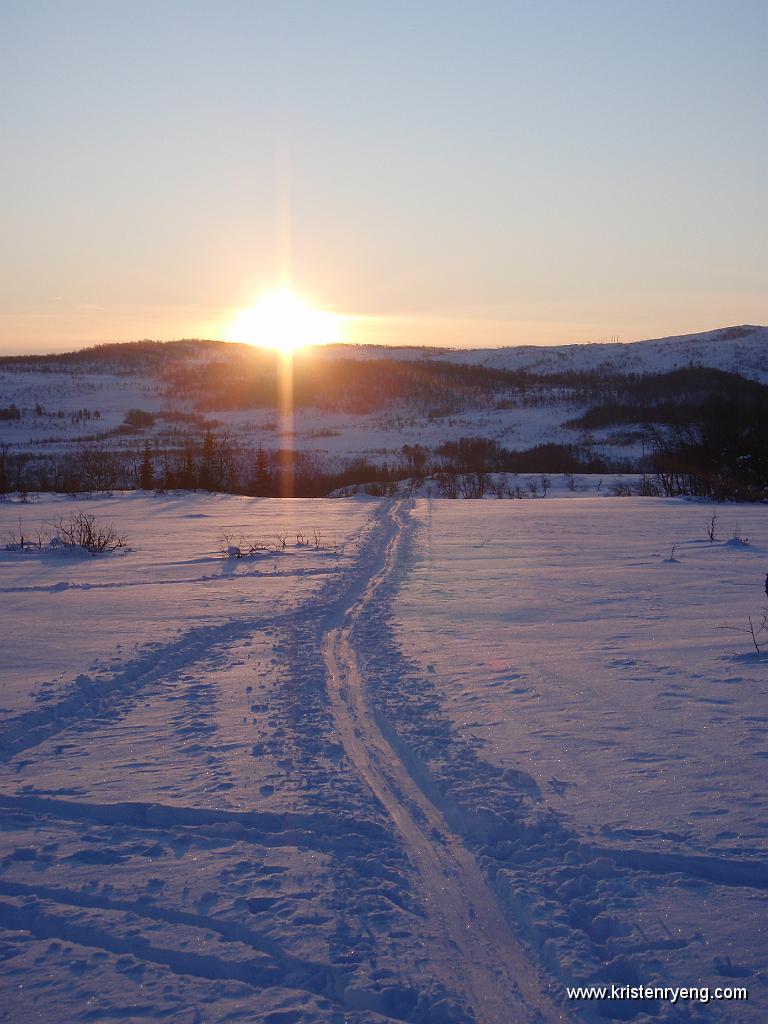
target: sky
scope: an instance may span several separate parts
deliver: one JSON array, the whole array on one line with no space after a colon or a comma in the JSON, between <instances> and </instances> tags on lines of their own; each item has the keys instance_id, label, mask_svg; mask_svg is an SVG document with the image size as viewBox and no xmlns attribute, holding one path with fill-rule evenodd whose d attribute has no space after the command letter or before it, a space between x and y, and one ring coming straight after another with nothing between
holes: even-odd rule
<instances>
[{"instance_id":1,"label":"sky","mask_svg":"<svg viewBox=\"0 0 768 1024\"><path fill-rule=\"evenodd\" d=\"M263 295L285 284L315 308L340 314L344 340L465 346L640 339L768 320L768 4L763 0L505 0L386 0L216 0L54 0L0 0L0 352L55 351L102 341L191 337L227 338L234 319Z\"/></svg>"}]
</instances>

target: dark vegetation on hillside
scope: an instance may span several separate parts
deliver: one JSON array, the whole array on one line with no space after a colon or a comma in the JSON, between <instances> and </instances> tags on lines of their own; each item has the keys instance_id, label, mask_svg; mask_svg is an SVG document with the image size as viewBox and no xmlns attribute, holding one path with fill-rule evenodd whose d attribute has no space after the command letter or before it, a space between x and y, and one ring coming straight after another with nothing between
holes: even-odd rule
<instances>
[{"instance_id":1,"label":"dark vegetation on hillside","mask_svg":"<svg viewBox=\"0 0 768 1024\"><path fill-rule=\"evenodd\" d=\"M164 364L197 357L229 347L224 342L189 339L171 342L147 340L123 343L107 343L62 353L42 355L38 354L0 356L0 368L48 373L71 372L86 372L128 374L142 374L155 371Z\"/></svg>"},{"instance_id":2,"label":"dark vegetation on hillside","mask_svg":"<svg viewBox=\"0 0 768 1024\"><path fill-rule=\"evenodd\" d=\"M478 407L493 407L508 400L524 404L553 403L567 398L575 401L596 400L602 393L603 383L596 374L580 373L539 376L523 370L512 371L442 361L381 359L329 358L322 353L311 352L294 358L292 385L293 407L359 413L406 409L419 415L447 415ZM203 375L199 367L177 363L164 368L160 378L166 395L187 400L202 412L274 408L279 404L281 387L279 359L262 355L257 359L246 352L233 368L233 360L208 362Z\"/></svg>"},{"instance_id":3,"label":"dark vegetation on hillside","mask_svg":"<svg viewBox=\"0 0 768 1024\"><path fill-rule=\"evenodd\" d=\"M572 421L570 425L590 429L629 424L643 424L647 428L654 469L665 494L689 494L721 500L765 500L768 496L768 386L734 374L711 368L692 367L663 374L649 375L615 386L606 398Z\"/></svg>"},{"instance_id":4,"label":"dark vegetation on hillside","mask_svg":"<svg viewBox=\"0 0 768 1024\"><path fill-rule=\"evenodd\" d=\"M462 439L455 448L444 445L436 451L407 443L392 459L376 462L361 458L329 461L309 452L266 451L262 446L251 449L230 433L208 431L204 434L178 434L173 442L160 445L146 440L143 445L127 449L112 449L86 443L65 454L41 455L11 452L7 446L0 446L0 494L50 491L76 494L128 489L184 490L195 489L260 496L322 497L337 489L354 485L378 485L380 493L388 493L394 483L407 479L418 482L429 476L440 476L450 497L454 488L449 480L475 474L480 482L493 472L573 473L580 472L625 472L632 469L630 462L614 462L593 456L588 449L574 445L544 445L522 452L511 451L480 438Z\"/></svg>"},{"instance_id":5,"label":"dark vegetation on hillside","mask_svg":"<svg viewBox=\"0 0 768 1024\"><path fill-rule=\"evenodd\" d=\"M415 359L353 358L346 347L297 352L293 362L293 399L295 407L358 412L389 410L397 406L419 411L453 412L479 405L491 406L508 401L537 404L571 399L580 404L603 402L638 378L597 371L563 371L538 375L523 369L505 370L434 359L434 350L423 349ZM281 357L275 353L245 345L199 340L160 342L150 340L121 344L105 344L60 355L0 357L0 368L17 371L88 373L148 376L158 379L167 397L192 403L200 412L271 408L279 404Z\"/></svg>"},{"instance_id":6,"label":"dark vegetation on hillside","mask_svg":"<svg viewBox=\"0 0 768 1024\"><path fill-rule=\"evenodd\" d=\"M396 460L337 460L300 452L294 456L293 492L318 496L345 485L444 474L516 472L548 473L653 471L664 494L689 494L716 499L765 500L768 495L768 387L730 372L694 366L656 374L619 374L596 370L540 374L428 359L355 359L342 351L311 350L294 358L292 389L294 407L397 416L401 412L435 419L473 409L489 410L569 403L584 409L569 425L585 432L584 443L569 445L544 444L525 451L512 451L485 437L449 441L431 450L405 444ZM130 409L122 426L65 455L34 455L4 450L0 458L0 493L16 490L102 490L146 484L168 488L198 487L247 493L286 493L285 454L249 450L234 436L216 431L212 411L276 408L280 401L280 355L248 346L191 340L171 343L151 342L100 346L58 356L5 357L0 362L7 369L149 375L158 380L170 401L185 403L197 411L154 414ZM644 463L608 460L596 453L587 432L616 427L642 432L647 455ZM163 433L148 452L129 441L113 442L151 425L162 417ZM0 417L15 421L22 413L13 405L0 409ZM257 455L263 461L258 475L253 468Z\"/></svg>"},{"instance_id":7,"label":"dark vegetation on hillside","mask_svg":"<svg viewBox=\"0 0 768 1024\"><path fill-rule=\"evenodd\" d=\"M663 424L680 427L689 426L701 421L713 401L723 401L734 405L764 402L768 407L768 386L733 373L713 368L694 366L667 372L606 381L600 401L581 415L571 420L569 425L591 429L634 423L639 424Z\"/></svg>"}]
</instances>

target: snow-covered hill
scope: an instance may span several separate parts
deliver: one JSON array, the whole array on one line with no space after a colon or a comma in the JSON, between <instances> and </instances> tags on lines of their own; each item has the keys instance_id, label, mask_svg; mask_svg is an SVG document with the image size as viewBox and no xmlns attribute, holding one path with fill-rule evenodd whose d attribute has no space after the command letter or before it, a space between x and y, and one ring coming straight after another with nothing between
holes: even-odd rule
<instances>
[{"instance_id":1,"label":"snow-covered hill","mask_svg":"<svg viewBox=\"0 0 768 1024\"><path fill-rule=\"evenodd\" d=\"M361 346L354 349L361 358L437 359L468 364L478 364L498 369L525 370L539 374L601 370L607 372L630 373L656 373L693 365L713 367L768 382L768 326L741 325L692 334L624 343L618 342L539 346L526 345L486 349L452 349L448 348Z\"/></svg>"},{"instance_id":2,"label":"snow-covered hill","mask_svg":"<svg viewBox=\"0 0 768 1024\"><path fill-rule=\"evenodd\" d=\"M271 453L289 449L306 454L318 473L339 475L357 460L376 467L400 465L404 447L422 446L439 459L441 445L477 437L518 453L542 445L579 446L584 466L595 458L603 461L601 472L640 470L654 414L638 415L586 427L577 419L596 403L625 401L619 378L708 366L768 383L768 327L742 326L644 342L488 349L389 348L378 346L323 346L297 354L294 379L295 405L289 416L276 409L276 354L246 346L204 341L111 345L60 356L0 360L0 440L16 457L60 457L84 444L112 450L134 465L145 440L150 441L159 464L165 452L177 453L186 443L199 445L206 430L230 433L246 460L261 445ZM125 421L132 409L147 421L141 425ZM725 384L714 378L707 383L710 393ZM524 467L556 473L561 469L543 465ZM125 473L117 486L132 486Z\"/></svg>"}]
</instances>

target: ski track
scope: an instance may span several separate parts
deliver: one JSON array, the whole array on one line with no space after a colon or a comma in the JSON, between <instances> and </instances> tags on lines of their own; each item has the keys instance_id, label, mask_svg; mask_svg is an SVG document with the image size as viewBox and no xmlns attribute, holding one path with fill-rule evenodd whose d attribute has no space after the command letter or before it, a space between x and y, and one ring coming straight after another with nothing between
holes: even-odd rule
<instances>
[{"instance_id":1,"label":"ski track","mask_svg":"<svg viewBox=\"0 0 768 1024\"><path fill-rule=\"evenodd\" d=\"M0 728L0 761L7 760L20 752L37 746L45 740L66 730L76 723L87 722L106 712L114 712L118 706L152 683L160 682L172 671L187 668L209 656L219 647L224 654L233 641L245 638L261 627L282 624L289 616L259 620L237 620L219 625L207 625L194 627L168 643L150 646L107 681L98 681L85 674L79 676L60 697L4 722Z\"/></svg>"},{"instance_id":2,"label":"ski track","mask_svg":"<svg viewBox=\"0 0 768 1024\"><path fill-rule=\"evenodd\" d=\"M382 903L392 907L409 928L419 928L423 911L409 897L409 864L380 807L371 808L367 788L349 765L345 770L354 788L338 776L331 791L318 790L316 802L275 812L260 811L257 796L249 811L128 799L111 803L67 799L66 788L0 794L0 818L11 843L0 865L0 916L5 953L12 958L29 942L64 942L79 948L82 957L128 957L140 974L145 964L178 977L177 1000L197 981L240 982L254 992L253 1020L259 1019L265 993L284 991L294 1000L315 999L323 1020L359 1022L455 1020L436 1004L443 998L422 955L418 977L425 991L398 987L395 972L386 969L390 942L397 951L400 939L383 939L376 921ZM176 698L178 669L227 670L233 644L268 626L283 633L279 647L293 653L288 705L278 704L272 715L282 712L309 779L315 752L325 749L320 738L333 728L325 694L325 667L318 641L327 608L339 605L348 586L363 584L378 550L384 505L375 510L361 531L358 558L342 572L329 573L322 593L276 615L194 627L167 643L150 644L107 680L81 675L63 693L6 722L0 733L0 763L66 733L95 738L105 722L121 717L138 696L160 702ZM160 845L207 856L214 875L240 854L252 847L254 888L242 895L242 886L225 893L220 908L208 913L205 892L181 898L170 889L157 901L132 880L134 860L168 855ZM317 851L325 860L329 888L312 894L322 917L335 924L328 949L316 943L317 956L304 951L296 902L261 862L268 850L277 853L279 873L296 860L310 866ZM14 1012L31 1013L22 990L39 984L43 999L65 975L52 953L44 978L15 971L25 984L8 990ZM272 918L269 908L277 900L297 918L291 928ZM102 994L109 1014L122 1011L106 988ZM62 1020L81 1020L74 1006L61 1007ZM168 1015L162 1003L156 1004L157 1020ZM40 852L43 835L55 852ZM284 1020L305 1020L291 1011Z\"/></svg>"},{"instance_id":3,"label":"ski track","mask_svg":"<svg viewBox=\"0 0 768 1024\"><path fill-rule=\"evenodd\" d=\"M176 579L147 579L127 581L93 582L80 583L63 580L51 584L22 586L0 587L0 594L63 593L70 591L81 592L96 590L120 591L132 588L163 587L185 587L191 584L216 582L224 575L228 575L225 569L220 572L193 577L180 577ZM292 568L281 568L269 570L243 570L238 564L237 580L271 578L296 578L300 579L335 575L339 572L336 567Z\"/></svg>"},{"instance_id":4,"label":"ski track","mask_svg":"<svg viewBox=\"0 0 768 1024\"><path fill-rule=\"evenodd\" d=\"M5 722L0 730L0 764L69 730L87 733L124 710L146 691L170 686L179 669L227 666L233 644L269 627L283 632L280 648L289 659L291 678L302 679L314 696L364 793L372 792L383 818L367 821L341 801L275 812L182 806L154 801L97 802L66 799L66 791L31 790L19 796L0 793L0 817L9 828L83 826L98 843L95 853L128 863L131 853L117 836L140 835L212 850L238 844L264 849L317 852L333 859L339 888L339 945L329 962L291 955L277 940L239 920L72 887L0 878L0 913L6 925L41 939L54 937L159 965L180 976L241 981L255 990L281 986L322 997L346 1012L361 1008L345 994L352 975L344 960L346 916L364 889L351 863L381 856L390 839L385 824L390 823L415 874L413 895L422 909L409 904L404 878L377 895L423 918L420 931L429 951L414 972L413 983L437 983L439 991L457 997L478 1024L548 1024L569 1019L558 998L561 986L541 968L510 926L503 886L490 887L460 809L448 806L409 755L385 709L374 704L378 670L368 657L377 639L364 636L364 622L380 614L412 528L406 499L377 506L361 531L355 561L343 570L322 570L328 581L310 600L271 616L195 626L166 643L148 645L105 681L81 675L60 694ZM579 840L580 859L609 858L622 870L662 876L672 873L724 885L764 890L768 887L768 865L758 859L739 859L591 845ZM235 963L212 955L196 956L137 937L116 936L105 923L122 914L214 935L246 951ZM432 1020L395 1006L377 1006L382 1020ZM300 732L304 727L298 705L284 724ZM68 915L74 909L104 916L76 922ZM301 742L321 743L317 723ZM0 862L0 876L16 859L13 853ZM43 588L7 588L24 592Z\"/></svg>"},{"instance_id":5,"label":"ski track","mask_svg":"<svg viewBox=\"0 0 768 1024\"><path fill-rule=\"evenodd\" d=\"M72 729L83 734L98 728L104 717L118 715L145 690L172 679L178 669L213 662L226 664L231 644L268 625L285 630L295 648L293 670L316 687L331 729L346 754L352 775L375 797L380 821L363 819L355 807L290 811L277 813L182 806L148 801L97 802L66 799L66 791L28 791L22 795L0 794L0 815L9 829L83 828L88 830L89 865L128 864L133 854L129 837L138 834L212 849L233 844L321 853L331 858L337 871L340 956L316 960L291 955L270 933L249 926L237 917L213 915L120 895L88 885L14 879L5 872L28 859L23 846L0 861L0 914L6 927L40 940L57 939L162 967L181 977L237 980L256 990L280 986L322 997L345 1012L371 1008L378 1020L449 1020L440 1008L411 1010L394 1002L365 1003L347 992L352 973L343 956L347 911L365 897L366 884L351 872L355 859L385 858L392 840L386 825L389 821L414 875L414 896L422 908L411 908L405 877L377 894L421 921L415 926L426 942L412 981L425 987L426 1008L444 993L459 999L477 1024L548 1024L568 1018L553 996L556 989L513 933L472 852L417 781L387 736L387 722L377 723L355 646L357 621L392 574L408 523L405 501L377 507L363 530L355 563L344 572L331 575L323 592L296 608L266 619L251 619L194 627L170 642L148 647L106 681L81 676L60 696L6 722L0 733L0 763ZM177 948L144 929L114 930L125 915L201 935L207 931L241 952L234 959ZM45 858L37 863L42 875L47 870Z\"/></svg>"},{"instance_id":6,"label":"ski track","mask_svg":"<svg viewBox=\"0 0 768 1024\"><path fill-rule=\"evenodd\" d=\"M400 835L418 875L426 908L441 948L433 949L433 966L444 973L443 982L449 990L458 988L480 1024L495 1024L512 1019L517 1022L564 1021L567 1015L550 997L540 975L529 956L513 934L474 857L450 826L437 806L430 801L379 728L366 696L366 682L362 677L354 646L356 621L394 566L405 525L402 502L392 506L384 527L377 571L363 579L348 593L346 607L332 611L323 639L323 651L329 678L329 697L340 740L353 764L387 812Z\"/></svg>"},{"instance_id":7,"label":"ski track","mask_svg":"<svg viewBox=\"0 0 768 1024\"><path fill-rule=\"evenodd\" d=\"M419 673L399 648L391 614L395 595L412 565L409 549L419 536L407 500L376 504L361 531L353 560L342 567L286 571L279 576L323 576L322 585L295 606L277 606L268 614L193 625L164 642L147 644L117 664L37 697L37 707L5 720L0 727L0 763L9 781L27 763L16 756L60 737L104 744L104 724L114 726L140 702L182 701L171 728L180 734L189 712L200 738L189 758L216 750L218 779L238 773L226 754L239 745L207 706L236 694L258 719L283 780L295 772L305 787L265 807L256 792L241 791L231 805L217 794L206 807L175 803L185 786L133 791L113 802L99 802L99 788L58 788L42 774L15 795L0 793L0 830L8 834L7 856L0 858L0 946L15 931L39 942L54 939L156 966L182 979L177 990L187 999L196 981L234 981L249 986L248 999L282 987L329 1001L336 1021L427 1024L548 1024L568 1018L595 1020L591 1006L560 1006L564 984L585 981L619 950L619 966L654 963L648 952L684 948L700 937L673 937L665 920L638 916L636 903L669 882L706 894L706 884L728 887L735 901L743 891L756 902L768 888L768 864L759 848L735 847L728 856L663 848L681 836L659 830L615 829L616 839L639 846L600 845L560 815L514 811L522 798L542 799L535 781L524 773L483 762L441 710L438 696L413 684ZM272 663L270 691L244 699L258 679L232 646L268 632ZM296 903L320 895L313 912L334 924L315 944L296 942L314 922L292 921ZM189 872L185 850L212 868L199 890L182 899L170 883ZM216 871L239 858L251 889L221 886L225 898L206 903L221 880ZM130 581L0 589L5 594L143 586ZM149 896L133 880L154 857L167 888ZM577 948L577 974L552 951L554 914L569 953ZM266 888L271 872L291 872L293 857L300 882ZM233 688L217 690L216 673L244 666ZM41 953L39 962L50 978L65 978L61 965ZM159 586L216 580L224 573L185 580L149 580ZM53 766L56 747L38 752L42 767ZM714 1019L735 1022L737 1010L726 1005ZM237 580L274 575L238 569ZM30 974L29 981L46 994L42 974ZM162 875L171 849L179 867ZM178 676L193 667L197 675L181 685ZM159 744L174 737L155 725ZM665 1020L691 1020L683 1009ZM146 1016L166 1018L156 1005ZM537 953L517 940L518 930ZM633 664L617 656L610 665Z\"/></svg>"}]
</instances>

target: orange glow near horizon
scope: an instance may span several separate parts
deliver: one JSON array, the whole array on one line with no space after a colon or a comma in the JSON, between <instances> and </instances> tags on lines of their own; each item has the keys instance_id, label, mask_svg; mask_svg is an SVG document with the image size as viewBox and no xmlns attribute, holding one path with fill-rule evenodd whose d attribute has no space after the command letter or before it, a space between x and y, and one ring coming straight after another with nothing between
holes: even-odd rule
<instances>
[{"instance_id":1,"label":"orange glow near horizon","mask_svg":"<svg viewBox=\"0 0 768 1024\"><path fill-rule=\"evenodd\" d=\"M338 342L342 340L341 317L336 314L314 308L286 289L263 296L256 305L240 312L228 331L228 340L269 348L285 353L291 353L308 345Z\"/></svg>"}]
</instances>

